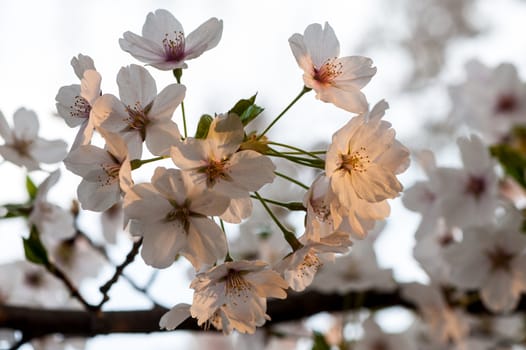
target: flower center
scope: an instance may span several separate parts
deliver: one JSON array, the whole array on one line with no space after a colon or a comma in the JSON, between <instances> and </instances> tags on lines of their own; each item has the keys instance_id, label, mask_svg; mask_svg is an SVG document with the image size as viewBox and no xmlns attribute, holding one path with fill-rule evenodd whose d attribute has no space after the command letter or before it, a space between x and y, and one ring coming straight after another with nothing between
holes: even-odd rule
<instances>
[{"instance_id":1,"label":"flower center","mask_svg":"<svg viewBox=\"0 0 526 350\"><path fill-rule=\"evenodd\" d=\"M30 157L29 150L30 147L33 141L20 139L13 137L13 141L12 146L21 157Z\"/></svg>"},{"instance_id":2,"label":"flower center","mask_svg":"<svg viewBox=\"0 0 526 350\"><path fill-rule=\"evenodd\" d=\"M103 164L102 167L103 169L110 178L115 179L113 178L118 178L121 166L120 164Z\"/></svg>"},{"instance_id":3,"label":"flower center","mask_svg":"<svg viewBox=\"0 0 526 350\"><path fill-rule=\"evenodd\" d=\"M33 271L26 273L24 277L24 280L27 286L34 288L37 288L43 285L44 281L43 276L42 274L36 271Z\"/></svg>"},{"instance_id":4,"label":"flower center","mask_svg":"<svg viewBox=\"0 0 526 350\"><path fill-rule=\"evenodd\" d=\"M176 203L171 203L174 208L166 215L165 220L169 222L172 221L177 221L181 223L183 227L185 232L188 232L190 223L189 219L192 213L188 207L188 203L185 202L183 205L179 205Z\"/></svg>"},{"instance_id":5,"label":"flower center","mask_svg":"<svg viewBox=\"0 0 526 350\"><path fill-rule=\"evenodd\" d=\"M313 78L323 84L332 84L333 80L337 78L340 74L341 76L343 66L341 62L336 62L337 58L336 57L332 58L329 58L319 69L315 68L314 71L315 73Z\"/></svg>"},{"instance_id":6,"label":"flower center","mask_svg":"<svg viewBox=\"0 0 526 350\"><path fill-rule=\"evenodd\" d=\"M198 169L198 172L206 174L206 181L207 187L211 187L215 185L219 179L228 181L232 179L227 173L227 159L222 159L224 160L217 161L213 159L209 159L207 164Z\"/></svg>"},{"instance_id":7,"label":"flower center","mask_svg":"<svg viewBox=\"0 0 526 350\"><path fill-rule=\"evenodd\" d=\"M505 114L514 112L519 106L519 102L515 95L511 94L504 94L500 96L499 97L495 106L495 112L501 114Z\"/></svg>"},{"instance_id":8,"label":"flower center","mask_svg":"<svg viewBox=\"0 0 526 350\"><path fill-rule=\"evenodd\" d=\"M479 199L482 194L483 194L486 188L485 178L478 176L473 176L473 175L469 177L469 178L465 188L465 193L468 194L472 195L477 199Z\"/></svg>"},{"instance_id":9,"label":"flower center","mask_svg":"<svg viewBox=\"0 0 526 350\"><path fill-rule=\"evenodd\" d=\"M125 107L128 114L128 117L126 121L130 130L135 130L140 132L142 140L145 141L146 131L146 127L150 121L147 116L148 113L151 108L151 103L147 106L144 109L138 100L133 107L129 105Z\"/></svg>"},{"instance_id":10,"label":"flower center","mask_svg":"<svg viewBox=\"0 0 526 350\"><path fill-rule=\"evenodd\" d=\"M304 277L312 274L309 272L313 272L311 273L315 275L322 265L322 263L318 257L314 254L310 252L305 256L305 257L303 261L300 265L298 269L298 273L299 277Z\"/></svg>"},{"instance_id":11,"label":"flower center","mask_svg":"<svg viewBox=\"0 0 526 350\"><path fill-rule=\"evenodd\" d=\"M185 40L184 33L179 31L174 31L173 36L174 37L170 37L168 33L165 33L165 36L162 42L164 48L166 60L169 61L180 61L184 59Z\"/></svg>"},{"instance_id":12,"label":"flower center","mask_svg":"<svg viewBox=\"0 0 526 350\"><path fill-rule=\"evenodd\" d=\"M92 108L88 101L84 98L80 96L75 96L75 100L74 104L70 108L70 115L71 117L82 118L86 119L89 118L89 115Z\"/></svg>"},{"instance_id":13,"label":"flower center","mask_svg":"<svg viewBox=\"0 0 526 350\"><path fill-rule=\"evenodd\" d=\"M366 153L366 147L360 147L360 149L350 154L340 154L340 165L339 169L343 169L349 172L355 171L360 172L366 172L367 165L370 161L368 156Z\"/></svg>"},{"instance_id":14,"label":"flower center","mask_svg":"<svg viewBox=\"0 0 526 350\"><path fill-rule=\"evenodd\" d=\"M243 302L247 302L251 293L249 293L252 289L250 284L245 280L240 272L232 269L229 269L226 278L226 295L233 296L238 298L242 298ZM237 305L234 301L232 305Z\"/></svg>"},{"instance_id":15,"label":"flower center","mask_svg":"<svg viewBox=\"0 0 526 350\"><path fill-rule=\"evenodd\" d=\"M495 270L502 269L508 271L510 270L510 265L511 261L515 256L498 246L492 250L485 252L490 260L492 269Z\"/></svg>"}]
</instances>

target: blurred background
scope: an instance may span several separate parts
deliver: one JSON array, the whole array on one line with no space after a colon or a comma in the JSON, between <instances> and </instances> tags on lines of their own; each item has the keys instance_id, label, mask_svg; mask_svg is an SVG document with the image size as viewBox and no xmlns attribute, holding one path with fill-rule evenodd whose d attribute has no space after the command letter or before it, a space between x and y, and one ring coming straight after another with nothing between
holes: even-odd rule
<instances>
[{"instance_id":1,"label":"blurred background","mask_svg":"<svg viewBox=\"0 0 526 350\"><path fill-rule=\"evenodd\" d=\"M308 24L329 22L339 39L341 56L362 55L372 58L378 72L363 90L371 105L384 98L391 105L385 119L392 123L400 140L412 150L430 148L438 152L440 164L458 162L453 135L441 129L451 107L447 87L462 82L465 76L464 63L475 57L492 68L502 62L514 63L523 77L526 63L526 48L521 35L526 32L526 2L518 0L380 0L358 1L271 0L261 1L210 0L90 1L47 1L7 0L0 3L0 109L10 123L16 109L23 107L36 111L40 118L41 136L48 139L64 138L70 145L75 135L56 114L55 97L61 86L79 83L69 63L71 58L81 53L92 57L102 77L102 92L117 94L116 75L121 66L140 63L119 48L118 41L127 30L140 34L147 13L162 7L172 12L188 33L210 17L221 18L224 23L223 35L218 47L187 63L190 67L184 71L183 82L187 87L185 105L190 132L195 130L199 115L226 112L237 100L257 94L257 104L265 108L262 125L267 125L303 88L302 73L289 49L288 38L294 33L302 33ZM331 105L318 102L310 92L268 133L272 139L306 148L329 143L333 133L353 116ZM376 243L380 266L393 268L396 279L403 281L425 281L425 277L411 256L414 232L420 217L406 210L398 199L392 202L392 213L383 234ZM88 349L108 348L114 344L122 347L172 349L175 338L195 342L189 334L179 332L175 334L99 337L88 343ZM191 301L191 291L178 289L188 277L178 264L158 279L152 293L168 306L184 301ZM0 263L24 257L20 236L27 232L24 222L13 220L0 225ZM1 186L0 203L25 201L24 170L5 162L0 166ZM50 200L66 208L70 206L79 178L64 171L61 181L51 192ZM146 307L148 302L140 299L127 285L118 285L112 292L113 299L107 306L111 309ZM175 81L171 73L147 68L157 81L158 90ZM414 161L409 170L400 177L407 188L423 174ZM82 224L86 229L101 236L98 218L85 213ZM133 266L133 277L146 281L152 270L140 261ZM124 240L110 250L117 261L129 250L129 241ZM383 325L396 331L404 327L403 315ZM33 174L37 184L47 176L44 171ZM181 118L177 109L174 119Z\"/></svg>"}]
</instances>

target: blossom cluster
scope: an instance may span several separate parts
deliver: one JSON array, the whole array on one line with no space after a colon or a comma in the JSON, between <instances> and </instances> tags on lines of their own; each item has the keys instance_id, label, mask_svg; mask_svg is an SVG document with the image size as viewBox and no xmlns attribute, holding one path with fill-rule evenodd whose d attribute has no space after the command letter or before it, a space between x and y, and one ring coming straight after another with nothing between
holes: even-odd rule
<instances>
[{"instance_id":1,"label":"blossom cluster","mask_svg":"<svg viewBox=\"0 0 526 350\"><path fill-rule=\"evenodd\" d=\"M370 58L359 56L340 57L340 45L329 23L308 25L303 34L296 33L288 39L292 53L303 73L303 90L294 102L313 89L317 99L336 105L348 118L348 122L335 132L327 150L316 153L281 144L293 153L274 149L266 133L284 114L280 115L262 131L249 133L244 129L264 110L251 100L242 100L230 110L203 115L195 136L188 136L184 103L188 88L180 82L188 62L220 44L223 22L213 17L186 36L181 24L170 12L161 9L148 14L141 35L126 31L119 42L121 48L146 66L130 64L117 73L118 96L102 91L103 80L91 57L81 54L71 60L71 64L80 83L60 87L56 99L57 112L69 127L78 129L76 137L68 152L63 141L47 141L37 137L38 124L34 113L23 109L16 111L12 130L0 113L0 133L5 142L0 148L0 154L7 160L32 171L40 169L40 163L54 163L62 161L67 169L82 178L77 190L78 200L83 210L107 212L118 206L123 208L122 225L142 241L141 255L145 263L159 269L170 267L181 256L193 265L195 276L190 286L194 291L193 304L178 304L160 320L162 328L173 329L188 316L196 318L199 325L210 324L226 333L236 330L243 333L252 333L269 319L266 310L268 298L287 298L287 289L301 291L309 286L324 263L334 259L334 255L348 252L354 241L365 238L378 222L390 215L388 200L398 197L403 188L397 177L409 166L409 151L395 137L395 132L384 116L389 104L382 100L370 108L362 89L377 72ZM234 224L246 222L258 205L255 201L259 202L283 234L282 256L273 261L231 258L224 222ZM28 209L30 226L48 249L48 236L60 242L80 238L73 223L74 215L45 201L49 187L59 180L56 171L42 184ZM287 204L258 194L273 184L278 177L303 187L299 198L293 198L296 208L305 212L305 227L298 235L280 221L275 211ZM315 169L317 176L310 187L281 172L277 159ZM156 167L149 182L135 183L134 170L145 164L164 159L172 160L170 165ZM164 71L172 71L177 82L158 90L155 80L149 71L150 67ZM181 110L183 125L175 121L174 113ZM39 256L41 262L47 263L47 258Z\"/></svg>"}]
</instances>

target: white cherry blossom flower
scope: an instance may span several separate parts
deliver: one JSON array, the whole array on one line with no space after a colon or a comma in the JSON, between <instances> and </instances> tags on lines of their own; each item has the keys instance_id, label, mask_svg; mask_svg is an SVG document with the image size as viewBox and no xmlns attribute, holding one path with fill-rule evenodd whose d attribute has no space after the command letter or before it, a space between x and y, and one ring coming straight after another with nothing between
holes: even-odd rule
<instances>
[{"instance_id":1,"label":"white cherry blossom flower","mask_svg":"<svg viewBox=\"0 0 526 350\"><path fill-rule=\"evenodd\" d=\"M57 102L56 107L59 115L64 118L67 125L72 128L81 125L71 148L72 150L81 145L89 144L93 135L94 125L94 118L91 111L95 102L101 95L101 76L96 70L92 59L88 56L79 54L78 58L74 57L71 61L75 73L81 81L80 85L77 84L61 87L55 98Z\"/></svg>"},{"instance_id":2,"label":"white cherry blossom flower","mask_svg":"<svg viewBox=\"0 0 526 350\"><path fill-rule=\"evenodd\" d=\"M417 158L428 178L427 180L418 181L409 188L404 190L402 201L407 209L421 213L422 218L415 234L415 238L419 238L434 228L442 215L441 195L440 197L441 190L440 183L437 178L437 168L434 154L430 151L426 150L418 153Z\"/></svg>"},{"instance_id":3,"label":"white cherry blossom flower","mask_svg":"<svg viewBox=\"0 0 526 350\"><path fill-rule=\"evenodd\" d=\"M130 161L126 144L120 136L101 129L100 132L106 140L106 148L104 149L91 145L83 145L70 152L64 161L67 169L83 178L77 189L78 198L84 209L96 211L105 211L120 201L121 197L121 193L126 191L132 184Z\"/></svg>"},{"instance_id":4,"label":"white cherry blossom flower","mask_svg":"<svg viewBox=\"0 0 526 350\"><path fill-rule=\"evenodd\" d=\"M456 226L462 228L477 225L483 225L489 223L493 220L495 210L499 203L499 195L498 180L495 168L496 162L490 155L487 148L478 136L472 135L470 139L462 137L457 140L461 154L464 167L460 169L454 168L437 168L436 176L439 183L441 212L449 227Z\"/></svg>"},{"instance_id":5,"label":"white cherry blossom flower","mask_svg":"<svg viewBox=\"0 0 526 350\"><path fill-rule=\"evenodd\" d=\"M494 312L508 312L514 309L518 304L521 294L526 291L526 257L524 253L526 246L526 238L517 225L506 224L501 226L491 225L475 228L464 229L462 242L451 244L444 252L446 259L451 265L450 279L452 284L458 288L466 290L475 289L479 290L482 302L489 309Z\"/></svg>"},{"instance_id":6,"label":"white cherry blossom flower","mask_svg":"<svg viewBox=\"0 0 526 350\"><path fill-rule=\"evenodd\" d=\"M362 223L372 220L380 220L389 215L389 206L385 200L396 197L402 190L402 186L395 176L406 170L409 164L409 151L400 142L395 139L395 133L389 122L381 120L388 106L385 101L379 101L370 112L353 118L343 127L334 134L326 156L325 174L330 180L331 189L336 194L337 202L334 206L342 208L332 211L335 220L334 213L340 212L345 214L351 227L359 234L364 235L364 228Z\"/></svg>"},{"instance_id":7,"label":"white cherry blossom flower","mask_svg":"<svg viewBox=\"0 0 526 350\"><path fill-rule=\"evenodd\" d=\"M75 234L74 219L72 213L48 201L47 197L50 190L58 181L60 176L60 171L58 168L46 178L40 185L28 219L30 225L35 225L39 232L43 243L47 245L52 245L59 241L70 238Z\"/></svg>"},{"instance_id":8,"label":"white cherry blossom flower","mask_svg":"<svg viewBox=\"0 0 526 350\"><path fill-rule=\"evenodd\" d=\"M297 33L289 38L289 44L300 68L304 71L303 79L306 86L315 90L317 98L325 102L330 102L341 108L351 112L360 113L367 112L368 104L364 94L360 91L370 80L376 72L376 68L372 66L372 59L360 56L339 57L340 49L338 40L331 26L325 22L324 28L319 24L311 24L305 30L304 35Z\"/></svg>"},{"instance_id":9,"label":"white cherry blossom flower","mask_svg":"<svg viewBox=\"0 0 526 350\"><path fill-rule=\"evenodd\" d=\"M333 264L326 264L319 271L310 288L325 293L332 293L336 292L342 294L352 291L364 291L369 290L390 291L396 288L391 269L383 269L379 267L374 249L372 236L368 236L366 239L354 242L353 246L350 253L337 258Z\"/></svg>"},{"instance_id":10,"label":"white cherry blossom flower","mask_svg":"<svg viewBox=\"0 0 526 350\"><path fill-rule=\"evenodd\" d=\"M203 186L230 199L248 199L250 191L257 191L264 185L273 181L275 166L269 158L253 150L238 150L244 138L243 124L236 114L218 115L212 122L206 139L197 139L191 138L177 142L171 150L172 161L182 170L189 173L196 185Z\"/></svg>"},{"instance_id":11,"label":"white cherry blossom flower","mask_svg":"<svg viewBox=\"0 0 526 350\"><path fill-rule=\"evenodd\" d=\"M160 156L169 154L169 148L181 137L176 123L171 119L175 109L184 99L186 88L179 84L171 84L166 87L158 94L155 81L149 72L143 67L136 65L121 68L118 74L117 81L119 88L120 100L112 94L105 94L97 100L93 108L96 120L96 126L121 135L127 143L131 160L140 158L142 154L142 143L144 142L152 154Z\"/></svg>"},{"instance_id":12,"label":"white cherry blossom flower","mask_svg":"<svg viewBox=\"0 0 526 350\"><path fill-rule=\"evenodd\" d=\"M526 125L526 86L519 76L516 68L511 63L502 63L493 69L476 60L471 60L466 65L467 76L465 82L450 88L450 94L453 106L450 116L451 122L455 124L465 124L481 133L485 141L491 143L498 142L508 135L514 125Z\"/></svg>"},{"instance_id":13,"label":"white cherry blossom flower","mask_svg":"<svg viewBox=\"0 0 526 350\"><path fill-rule=\"evenodd\" d=\"M222 35L223 23L216 18L211 18L196 29L187 36L185 36L183 28L179 21L169 12L163 9L159 9L148 14L142 30L142 37L129 31L125 32L119 42L121 49L127 52L140 61L148 64L162 70L172 70L180 68L187 68L185 61L198 57L204 52L213 48L219 43Z\"/></svg>"},{"instance_id":14,"label":"white cherry blossom flower","mask_svg":"<svg viewBox=\"0 0 526 350\"><path fill-rule=\"evenodd\" d=\"M462 344L469 333L469 325L466 318L460 310L452 309L446 302L439 286L435 285L424 285L416 283L410 283L403 286L402 291L402 296L407 299L416 304L424 319L431 331L430 332L433 342L443 345L448 345L452 342L458 345Z\"/></svg>"},{"instance_id":15,"label":"white cherry blossom flower","mask_svg":"<svg viewBox=\"0 0 526 350\"><path fill-rule=\"evenodd\" d=\"M123 207L127 218L136 220L137 230L144 238L141 254L146 263L158 268L165 268L172 264L177 254L181 254L188 259L198 271L203 265L213 265L218 259L225 258L227 251L227 245L224 233L216 223L207 216L217 216L224 212L229 203L228 199L196 186L192 182L185 174L178 170L159 167L155 171L151 183L138 184L131 187L125 195Z\"/></svg>"},{"instance_id":16,"label":"white cherry blossom flower","mask_svg":"<svg viewBox=\"0 0 526 350\"><path fill-rule=\"evenodd\" d=\"M260 326L269 318L266 314L266 298L270 297L283 299L287 296L285 290L288 286L278 273L268 268L267 264L261 261L244 261L227 262L217 266L206 272L198 274L192 282L190 287L194 289L193 301L190 311L192 317L197 318L199 326L209 321L213 324L220 324L224 333L229 333L234 329L242 333L255 333L255 326Z\"/></svg>"},{"instance_id":17,"label":"white cherry blossom flower","mask_svg":"<svg viewBox=\"0 0 526 350\"><path fill-rule=\"evenodd\" d=\"M334 261L334 253L346 253L352 244L347 233L340 232L336 232L325 236L318 241L306 240L304 235L298 239L303 243L303 247L293 252L276 265L275 269L281 273L293 291L302 291L311 284L316 274L324 262Z\"/></svg>"},{"instance_id":18,"label":"white cherry blossom flower","mask_svg":"<svg viewBox=\"0 0 526 350\"><path fill-rule=\"evenodd\" d=\"M60 162L66 155L67 144L61 140L56 140L50 141L43 139L38 136L39 123L37 115L33 112L24 108L20 108L15 112L13 117L14 125L11 130L3 114L0 111L0 135L4 140L4 144L0 146L0 154L4 159L17 165L26 167L28 171L39 170L41 162L50 164Z\"/></svg>"},{"instance_id":19,"label":"white cherry blossom flower","mask_svg":"<svg viewBox=\"0 0 526 350\"><path fill-rule=\"evenodd\" d=\"M363 323L364 336L356 342L354 349L359 350L417 350L417 346L409 337L404 334L392 334L384 332L376 323L372 317L368 317Z\"/></svg>"}]
</instances>

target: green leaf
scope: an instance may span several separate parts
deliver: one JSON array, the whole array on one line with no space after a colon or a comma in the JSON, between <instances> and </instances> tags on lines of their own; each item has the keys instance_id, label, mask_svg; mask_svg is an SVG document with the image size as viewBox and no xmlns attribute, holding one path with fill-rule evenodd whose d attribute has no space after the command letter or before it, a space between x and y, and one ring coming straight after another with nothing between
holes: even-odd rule
<instances>
[{"instance_id":1,"label":"green leaf","mask_svg":"<svg viewBox=\"0 0 526 350\"><path fill-rule=\"evenodd\" d=\"M24 248L25 256L27 260L36 264L43 265L49 264L47 252L40 239L38 229L33 225L30 232L30 236L26 239L25 237L23 240L23 244Z\"/></svg>"},{"instance_id":2,"label":"green leaf","mask_svg":"<svg viewBox=\"0 0 526 350\"><path fill-rule=\"evenodd\" d=\"M234 107L229 110L229 113L234 113L238 115L245 126L248 124L264 111L264 108L259 106L254 103L257 95L257 93L248 99L243 99L238 101L234 106Z\"/></svg>"},{"instance_id":3,"label":"green leaf","mask_svg":"<svg viewBox=\"0 0 526 350\"><path fill-rule=\"evenodd\" d=\"M314 343L312 349L313 350L330 350L331 348L329 344L327 342L323 334L319 332L314 331Z\"/></svg>"},{"instance_id":4,"label":"green leaf","mask_svg":"<svg viewBox=\"0 0 526 350\"><path fill-rule=\"evenodd\" d=\"M522 187L526 189L526 181L525 177L526 165L526 159L522 153L513 148L508 145L502 144L490 146L490 152L494 157L498 159L504 170L506 174L510 176L518 182Z\"/></svg>"},{"instance_id":5,"label":"green leaf","mask_svg":"<svg viewBox=\"0 0 526 350\"><path fill-rule=\"evenodd\" d=\"M26 189L30 198L31 201L33 201L36 197L38 190L38 188L29 176L26 176Z\"/></svg>"},{"instance_id":6,"label":"green leaf","mask_svg":"<svg viewBox=\"0 0 526 350\"><path fill-rule=\"evenodd\" d=\"M195 138L201 139L205 139L206 138L211 124L214 118L209 115L205 114L206 115L202 115L199 121L195 135Z\"/></svg>"}]
</instances>

